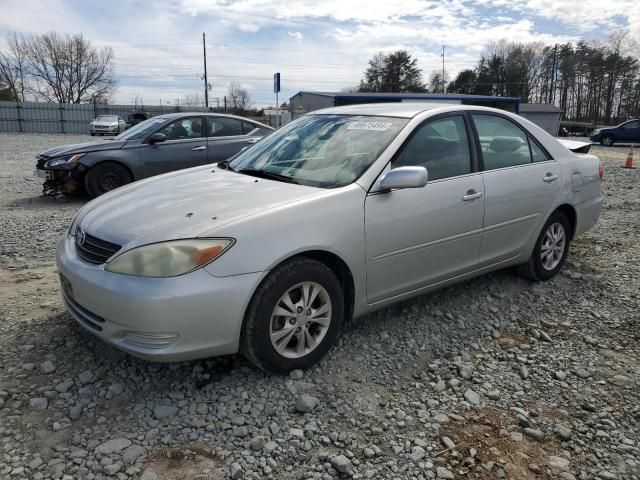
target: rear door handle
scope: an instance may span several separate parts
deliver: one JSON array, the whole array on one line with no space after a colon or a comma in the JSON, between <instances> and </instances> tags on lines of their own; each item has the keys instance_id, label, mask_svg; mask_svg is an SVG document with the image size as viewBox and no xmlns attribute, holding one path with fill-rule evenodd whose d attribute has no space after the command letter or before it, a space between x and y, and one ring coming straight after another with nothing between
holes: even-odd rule
<instances>
[{"instance_id":1,"label":"rear door handle","mask_svg":"<svg viewBox=\"0 0 640 480\"><path fill-rule=\"evenodd\" d=\"M198 146L193 148L192 147L192 151L202 151L207 149L207 147L205 146Z\"/></svg>"},{"instance_id":2,"label":"rear door handle","mask_svg":"<svg viewBox=\"0 0 640 480\"><path fill-rule=\"evenodd\" d=\"M246 140L246 142L250 144L254 144L258 142L261 138L257 138L253 137Z\"/></svg>"},{"instance_id":3,"label":"rear door handle","mask_svg":"<svg viewBox=\"0 0 640 480\"><path fill-rule=\"evenodd\" d=\"M550 172L549 171L543 179L543 181L547 183L551 183L557 179L558 177L558 175L556 175Z\"/></svg>"},{"instance_id":4,"label":"rear door handle","mask_svg":"<svg viewBox=\"0 0 640 480\"><path fill-rule=\"evenodd\" d=\"M468 190L467 192L462 198L463 201L472 201L481 198L483 194L483 192L476 192L476 191L472 189L473 190Z\"/></svg>"}]
</instances>

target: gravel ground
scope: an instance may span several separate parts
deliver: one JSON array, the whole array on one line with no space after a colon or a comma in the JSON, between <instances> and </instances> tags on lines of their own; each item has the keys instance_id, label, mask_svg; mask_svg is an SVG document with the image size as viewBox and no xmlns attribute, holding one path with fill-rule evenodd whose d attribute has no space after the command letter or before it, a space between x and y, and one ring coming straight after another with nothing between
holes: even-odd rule
<instances>
[{"instance_id":1,"label":"gravel ground","mask_svg":"<svg viewBox=\"0 0 640 480\"><path fill-rule=\"evenodd\" d=\"M639 280L640 200L638 193L640 170L621 170L627 150L593 148L604 160L606 205L598 226L573 243L567 265L559 277L539 285L521 279L510 271L496 272L351 322L338 345L317 367L285 377L264 375L238 357L171 364L152 364L129 357L86 334L66 315L58 299L54 257L55 241L64 231L83 199L65 203L39 198L40 182L31 177L36 151L64 142L85 141L88 137L2 134L0 144L0 479L21 479L297 479L377 478L384 479L496 479L640 479L640 371Z\"/></svg>"}]
</instances>

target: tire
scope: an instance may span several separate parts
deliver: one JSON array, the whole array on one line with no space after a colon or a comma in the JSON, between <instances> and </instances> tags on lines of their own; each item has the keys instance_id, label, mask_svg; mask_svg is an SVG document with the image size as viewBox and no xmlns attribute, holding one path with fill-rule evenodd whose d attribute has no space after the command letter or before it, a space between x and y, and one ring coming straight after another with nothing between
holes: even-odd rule
<instances>
[{"instance_id":1,"label":"tire","mask_svg":"<svg viewBox=\"0 0 640 480\"><path fill-rule=\"evenodd\" d=\"M95 136L95 133L90 133L91 136Z\"/></svg>"},{"instance_id":2,"label":"tire","mask_svg":"<svg viewBox=\"0 0 640 480\"><path fill-rule=\"evenodd\" d=\"M520 275L533 281L545 281L554 277L561 269L566 259L570 242L571 228L567 218L561 211L556 211L549 218L542 229L537 240L530 258L526 263L518 266L517 268ZM555 244L555 253L552 252L546 256L545 261L543 261L543 249L554 243L548 235L554 236L554 232L561 232L563 242Z\"/></svg>"},{"instance_id":3,"label":"tire","mask_svg":"<svg viewBox=\"0 0 640 480\"><path fill-rule=\"evenodd\" d=\"M132 177L128 169L119 163L111 162L103 162L96 165L89 170L85 176L84 181L86 191L93 199L109 191L132 182Z\"/></svg>"},{"instance_id":4,"label":"tire","mask_svg":"<svg viewBox=\"0 0 640 480\"><path fill-rule=\"evenodd\" d=\"M344 318L344 295L339 281L333 271L323 264L309 258L296 258L274 269L257 289L246 311L241 337L241 351L248 360L262 370L275 373L285 373L295 369L304 369L318 363L336 341L341 331ZM308 310L302 295L304 285L311 286L308 290L313 299ZM308 312L319 312L329 301L329 313L318 314L317 317L322 323L313 320L313 314L307 318ZM303 352L297 350L300 345L299 338L304 339ZM272 344L271 335L282 334ZM289 307L282 301L286 295L289 300ZM276 315L277 310L287 315ZM282 348L282 353L277 352L276 347ZM294 307L296 312L288 316Z\"/></svg>"},{"instance_id":5,"label":"tire","mask_svg":"<svg viewBox=\"0 0 640 480\"><path fill-rule=\"evenodd\" d=\"M612 146L614 143L614 139L613 137L609 135L606 135L602 137L600 141L600 144L604 146Z\"/></svg>"}]
</instances>

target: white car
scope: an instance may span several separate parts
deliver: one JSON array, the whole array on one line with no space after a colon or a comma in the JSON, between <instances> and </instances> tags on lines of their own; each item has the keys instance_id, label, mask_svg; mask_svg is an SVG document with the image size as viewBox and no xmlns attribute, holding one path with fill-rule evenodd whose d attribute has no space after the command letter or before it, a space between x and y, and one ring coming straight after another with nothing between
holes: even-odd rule
<instances>
[{"instance_id":1,"label":"white car","mask_svg":"<svg viewBox=\"0 0 640 480\"><path fill-rule=\"evenodd\" d=\"M591 154L576 154L527 119L499 110L474 106L396 103L341 107L313 112L279 129L231 159L136 182L103 195L82 208L59 243L57 257L64 303L73 317L90 332L121 349L150 360L172 361L243 352L257 367L278 372L307 367L319 361L336 340L346 320L459 281L497 269L514 266L528 278L538 281L551 279L563 266L571 240L595 224L601 211L601 162Z\"/></svg>"},{"instance_id":2,"label":"white car","mask_svg":"<svg viewBox=\"0 0 640 480\"><path fill-rule=\"evenodd\" d=\"M125 131L126 127L126 122L118 115L99 115L94 121L90 122L90 136L99 135L117 135Z\"/></svg>"}]
</instances>

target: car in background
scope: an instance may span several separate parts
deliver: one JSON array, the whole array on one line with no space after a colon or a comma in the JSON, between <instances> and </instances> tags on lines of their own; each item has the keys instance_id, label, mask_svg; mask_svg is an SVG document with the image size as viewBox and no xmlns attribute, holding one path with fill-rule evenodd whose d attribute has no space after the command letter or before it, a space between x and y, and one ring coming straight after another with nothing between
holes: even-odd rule
<instances>
[{"instance_id":1,"label":"car in background","mask_svg":"<svg viewBox=\"0 0 640 480\"><path fill-rule=\"evenodd\" d=\"M611 146L617 142L640 142L640 119L635 119L624 122L617 126L611 127L600 128L593 131L589 138L593 142L598 142L604 146Z\"/></svg>"},{"instance_id":2,"label":"car in background","mask_svg":"<svg viewBox=\"0 0 640 480\"><path fill-rule=\"evenodd\" d=\"M90 123L90 136L101 135L117 135L125 131L127 127L127 124L121 116L117 115L99 115L95 120Z\"/></svg>"},{"instance_id":3,"label":"car in background","mask_svg":"<svg viewBox=\"0 0 640 480\"><path fill-rule=\"evenodd\" d=\"M345 106L312 112L288 124L234 158L217 164L164 175L127 186L88 203L81 209L58 244L57 259L63 301L70 315L86 330L124 351L154 361L179 361L241 352L260 369L281 372L313 366L336 342L345 321L418 295L494 270L515 266L523 276L535 281L549 280L560 272L569 251L570 242L595 224L602 208L602 166L596 155L572 153L569 148L580 148L585 142L570 142L568 148L528 120L501 110L473 106L415 103L390 103Z\"/></svg>"},{"instance_id":4,"label":"car in background","mask_svg":"<svg viewBox=\"0 0 640 480\"><path fill-rule=\"evenodd\" d=\"M147 112L143 110L136 110L130 113L129 113L127 117L127 122L131 125L129 126L134 126L152 117L151 113Z\"/></svg>"},{"instance_id":5,"label":"car in background","mask_svg":"<svg viewBox=\"0 0 640 480\"><path fill-rule=\"evenodd\" d=\"M37 157L36 174L44 179L43 195L71 194L83 189L93 198L104 193L137 180L173 171L221 161L234 155L244 148L252 145L273 131L272 127L247 119L230 115L202 113L174 113L151 118L133 127L109 141L61 146L41 152Z\"/></svg>"}]
</instances>

